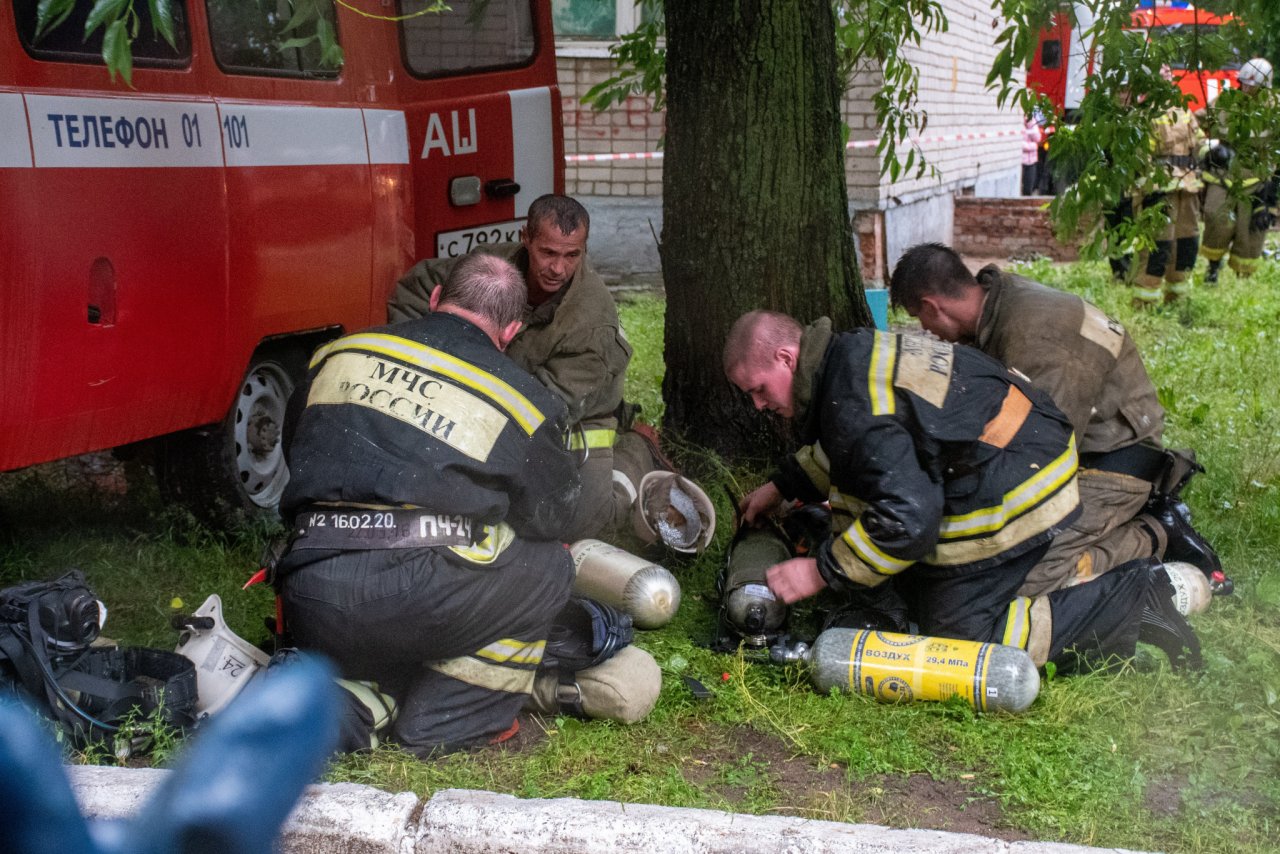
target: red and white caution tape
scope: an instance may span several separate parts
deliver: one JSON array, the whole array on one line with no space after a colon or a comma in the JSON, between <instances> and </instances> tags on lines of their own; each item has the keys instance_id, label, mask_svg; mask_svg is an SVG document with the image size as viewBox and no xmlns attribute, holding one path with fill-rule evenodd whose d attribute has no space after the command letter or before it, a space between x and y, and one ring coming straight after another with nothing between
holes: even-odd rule
<instances>
[{"instance_id":1,"label":"red and white caution tape","mask_svg":"<svg viewBox=\"0 0 1280 854\"><path fill-rule=\"evenodd\" d=\"M1024 130L1011 130L1007 131L977 132L925 137L909 137L907 141L912 145L932 143L993 139L1007 137L1020 137L1024 134ZM874 148L879 144L879 139L851 141L845 147L851 149Z\"/></svg>"},{"instance_id":2,"label":"red and white caution tape","mask_svg":"<svg viewBox=\"0 0 1280 854\"><path fill-rule=\"evenodd\" d=\"M980 140L1014 137L1021 137L1025 131L1019 130L978 132L922 137L911 137L907 141L913 145L933 143ZM591 163L634 160L663 160L664 152L625 152L623 153L609 153L565 155L566 164ZM851 141L845 146L849 149L866 149L875 148L879 143L879 139Z\"/></svg>"},{"instance_id":3,"label":"red and white caution tape","mask_svg":"<svg viewBox=\"0 0 1280 854\"><path fill-rule=\"evenodd\" d=\"M624 153L582 154L565 156L565 163L601 162L631 160L661 160L664 156L663 152L626 152Z\"/></svg>"}]
</instances>

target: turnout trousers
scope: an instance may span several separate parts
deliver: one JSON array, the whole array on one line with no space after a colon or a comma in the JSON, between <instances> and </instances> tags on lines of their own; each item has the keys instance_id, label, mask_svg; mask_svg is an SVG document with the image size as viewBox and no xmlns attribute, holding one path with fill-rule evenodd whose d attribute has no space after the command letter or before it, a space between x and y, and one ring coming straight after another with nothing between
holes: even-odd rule
<instances>
[{"instance_id":1,"label":"turnout trousers","mask_svg":"<svg viewBox=\"0 0 1280 854\"><path fill-rule=\"evenodd\" d=\"M895 580L923 634L1010 645L1025 649L1038 667L1051 660L1062 670L1072 670L1083 661L1088 666L1134 655L1150 578L1146 569L1131 563L1092 582L1034 597L1016 595L1028 573L1045 556L1047 545L983 569L952 569L918 564Z\"/></svg>"},{"instance_id":2,"label":"turnout trousers","mask_svg":"<svg viewBox=\"0 0 1280 854\"><path fill-rule=\"evenodd\" d=\"M396 700L399 710L391 735L396 742L420 756L484 745L509 729L530 694L552 619L567 602L574 573L568 550L561 543L515 539L490 565L473 563L442 547L313 553L316 558L289 571L281 583L285 620L299 646L324 653L335 662L343 677L374 682Z\"/></svg>"}]
</instances>

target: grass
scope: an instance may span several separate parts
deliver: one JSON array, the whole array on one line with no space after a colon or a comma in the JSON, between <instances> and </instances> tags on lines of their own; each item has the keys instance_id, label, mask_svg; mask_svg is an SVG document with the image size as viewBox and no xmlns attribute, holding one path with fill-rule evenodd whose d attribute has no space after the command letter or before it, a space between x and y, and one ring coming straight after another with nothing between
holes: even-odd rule
<instances>
[{"instance_id":1,"label":"grass","mask_svg":"<svg viewBox=\"0 0 1280 854\"><path fill-rule=\"evenodd\" d=\"M1251 281L1237 281L1228 273L1217 290L1198 289L1188 303L1139 315L1099 263L1054 266L1041 262L1021 270L1032 277L1083 294L1123 322L1133 332L1168 411L1167 442L1196 449L1209 471L1194 480L1187 493L1198 527L1216 543L1238 591L1193 620L1206 648L1205 672L1182 677L1145 652L1121 674L1047 679L1032 709L1020 716L979 715L957 702L885 706L859 696L819 695L798 667L774 667L705 648L714 630L716 573L723 560L732 516L717 480L748 488L762 476L685 448L683 457L720 505L721 535L703 557L669 563L684 587L684 605L671 625L637 638L665 670L661 700L648 720L630 727L558 717L533 722L544 729L520 751L490 750L423 763L389 748L334 763L328 777L425 795L446 787L486 788L527 797L575 796L929 827L940 822L925 798L895 799L895 788L925 778L953 795L955 814L993 804L999 828L1041 839L1150 850L1222 852L1272 852L1280 805L1280 497L1280 270L1270 263ZM77 564L112 610L106 633L130 643L168 647L175 642L166 622L175 596L192 610L211 592L221 593L231 626L248 640L263 641L271 596L261 589L239 590L256 565L266 530L210 534L168 508L145 486L117 499L39 468L0 477L0 581L47 576ZM639 296L621 305L624 328L636 352L626 389L650 421L660 421L662 302ZM712 699L696 700L683 679L692 676L712 690Z\"/></svg>"}]
</instances>

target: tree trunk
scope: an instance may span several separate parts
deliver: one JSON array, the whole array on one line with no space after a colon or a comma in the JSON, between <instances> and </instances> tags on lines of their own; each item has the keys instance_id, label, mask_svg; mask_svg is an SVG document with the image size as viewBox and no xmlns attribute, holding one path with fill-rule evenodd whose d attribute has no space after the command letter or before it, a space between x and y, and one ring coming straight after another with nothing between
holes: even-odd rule
<instances>
[{"instance_id":1,"label":"tree trunk","mask_svg":"<svg viewBox=\"0 0 1280 854\"><path fill-rule=\"evenodd\" d=\"M668 426L701 445L726 455L779 450L785 440L723 376L721 349L730 326L741 314L759 307L783 311L806 323L826 314L840 330L871 322L855 264L847 201L832 4L805 0L682 0L666 4L667 50L667 109L661 254L667 299L665 336L666 372L663 388Z\"/></svg>"}]
</instances>

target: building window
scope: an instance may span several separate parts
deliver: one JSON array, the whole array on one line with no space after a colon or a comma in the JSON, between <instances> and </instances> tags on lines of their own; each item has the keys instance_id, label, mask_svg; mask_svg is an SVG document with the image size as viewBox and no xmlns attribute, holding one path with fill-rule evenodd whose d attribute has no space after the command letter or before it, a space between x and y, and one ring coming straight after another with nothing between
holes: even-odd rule
<instances>
[{"instance_id":1,"label":"building window","mask_svg":"<svg viewBox=\"0 0 1280 854\"><path fill-rule=\"evenodd\" d=\"M553 26L558 39L578 41L614 41L617 37L631 32L652 13L634 0L552 0Z\"/></svg>"}]
</instances>

